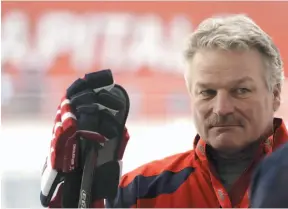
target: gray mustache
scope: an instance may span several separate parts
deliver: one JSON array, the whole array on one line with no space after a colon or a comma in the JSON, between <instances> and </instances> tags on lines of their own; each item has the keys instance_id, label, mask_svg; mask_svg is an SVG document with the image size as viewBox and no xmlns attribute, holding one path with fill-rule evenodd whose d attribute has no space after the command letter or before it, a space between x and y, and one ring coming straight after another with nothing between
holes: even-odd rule
<instances>
[{"instance_id":1,"label":"gray mustache","mask_svg":"<svg viewBox=\"0 0 288 209\"><path fill-rule=\"evenodd\" d=\"M241 121L237 120L233 115L223 115L213 114L209 119L208 117L207 123L208 127L223 126L242 126L242 125Z\"/></svg>"}]
</instances>

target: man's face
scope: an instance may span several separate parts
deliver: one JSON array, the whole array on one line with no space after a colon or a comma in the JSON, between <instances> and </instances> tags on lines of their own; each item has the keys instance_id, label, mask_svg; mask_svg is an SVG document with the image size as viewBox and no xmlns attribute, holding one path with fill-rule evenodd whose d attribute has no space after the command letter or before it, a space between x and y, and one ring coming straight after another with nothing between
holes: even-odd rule
<instances>
[{"instance_id":1,"label":"man's face","mask_svg":"<svg viewBox=\"0 0 288 209\"><path fill-rule=\"evenodd\" d=\"M230 153L239 151L262 136L271 132L274 111L279 105L279 101L278 92L269 91L265 83L265 71L262 57L257 51L252 50L243 52L218 50L203 50L196 53L189 64L191 75L191 91L194 121L200 137L217 150Z\"/></svg>"}]
</instances>

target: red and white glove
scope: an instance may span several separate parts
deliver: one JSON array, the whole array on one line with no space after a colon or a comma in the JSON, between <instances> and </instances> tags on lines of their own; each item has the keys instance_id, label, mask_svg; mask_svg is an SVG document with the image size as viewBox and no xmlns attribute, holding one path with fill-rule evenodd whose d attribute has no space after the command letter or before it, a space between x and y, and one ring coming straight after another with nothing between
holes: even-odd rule
<instances>
[{"instance_id":1,"label":"red and white glove","mask_svg":"<svg viewBox=\"0 0 288 209\"><path fill-rule=\"evenodd\" d=\"M48 207L51 201L54 192L58 184L64 181L64 192L61 197L67 197L61 203L72 207L76 203L67 204L67 198L75 197L79 197L79 192L77 189L81 180L83 169L83 159L85 158L87 146L85 141L91 141L98 144L101 148L97 157L97 169L99 170L96 181L98 186L93 193L93 199L106 198L114 195L118 185L116 181L121 174L121 169L118 164L122 159L127 143L129 139L129 135L125 126L130 107L128 95L124 88L114 83L111 70L104 70L93 73L86 74L84 78L76 80L67 90L60 103L57 109L52 135L49 153L43 171L41 181L41 192L40 197L41 203L44 207ZM111 185L101 185L102 181L111 182Z\"/></svg>"}]
</instances>

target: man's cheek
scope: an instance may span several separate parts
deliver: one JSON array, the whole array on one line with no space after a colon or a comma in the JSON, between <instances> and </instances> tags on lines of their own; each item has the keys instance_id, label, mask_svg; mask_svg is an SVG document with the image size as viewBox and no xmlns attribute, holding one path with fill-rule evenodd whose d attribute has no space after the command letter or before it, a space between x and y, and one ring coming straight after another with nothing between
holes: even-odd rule
<instances>
[{"instance_id":1,"label":"man's cheek","mask_svg":"<svg viewBox=\"0 0 288 209\"><path fill-rule=\"evenodd\" d=\"M200 124L204 125L204 119L203 114L199 111L195 110L193 113L194 121L194 123L198 123L200 126Z\"/></svg>"}]
</instances>

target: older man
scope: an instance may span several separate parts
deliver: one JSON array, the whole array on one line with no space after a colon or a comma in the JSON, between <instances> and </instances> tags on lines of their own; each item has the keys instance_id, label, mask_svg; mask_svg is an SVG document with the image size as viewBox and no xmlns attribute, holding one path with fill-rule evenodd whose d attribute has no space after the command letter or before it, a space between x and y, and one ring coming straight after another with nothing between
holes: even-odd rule
<instances>
[{"instance_id":1,"label":"older man","mask_svg":"<svg viewBox=\"0 0 288 209\"><path fill-rule=\"evenodd\" d=\"M245 15L234 15L222 17L215 17L204 20L189 38L185 52L186 66L185 80L190 94L194 120L198 133L194 141L194 146L192 150L146 164L123 176L118 187L117 194L107 196L107 189L104 182L111 187L109 177L115 173L119 174L118 170L97 168L98 172L94 179L91 207L99 207L102 198L106 198L107 207L176 208L196 207L215 208L250 207L250 202L248 193L250 180L255 167L264 156L272 152L288 140L288 134L283 121L279 118L274 118L274 113L278 110L281 100L280 95L284 75L281 57L277 48L270 37L255 23ZM63 157L62 152L69 152L70 146L61 146L65 140L69 140L74 135L70 133L70 138L64 135L63 130L58 133L56 128L56 141L53 146L58 145L48 163L54 172L60 174L64 169L60 166L55 166ZM60 200L61 195L75 197L71 189L60 189L52 201L45 201L49 207L61 207ZM48 197L51 192L51 182L58 178L51 178L44 172L42 185L42 196ZM60 177L71 187L73 180L67 178L67 170ZM70 117L63 117L64 113L61 109L62 119L67 121ZM61 106L69 106L69 102L62 102ZM106 136L109 131L97 132ZM82 119L80 125L88 122ZM109 149L102 151L108 153ZM122 130L126 130L123 125Z\"/></svg>"}]
</instances>

